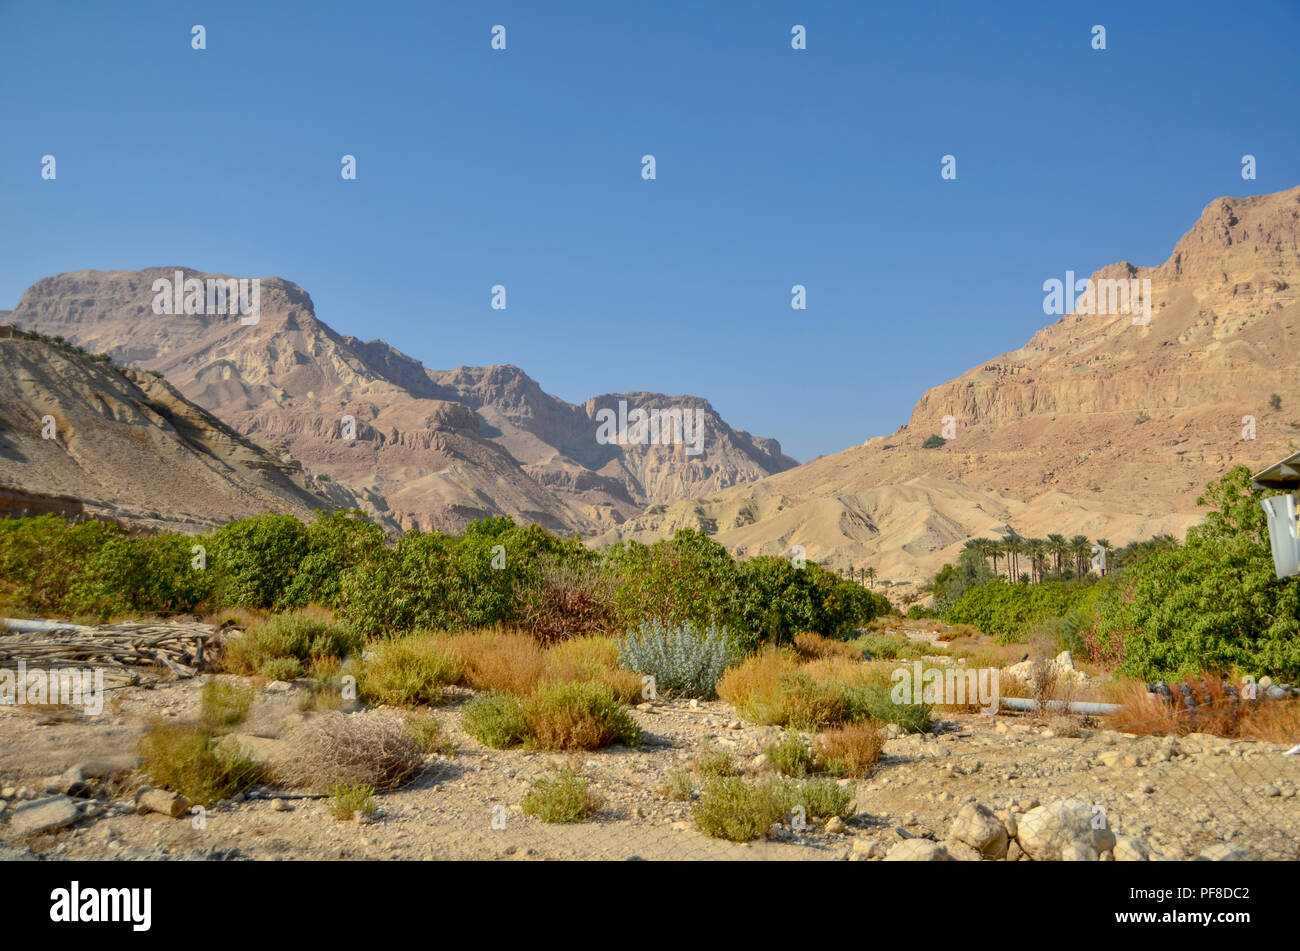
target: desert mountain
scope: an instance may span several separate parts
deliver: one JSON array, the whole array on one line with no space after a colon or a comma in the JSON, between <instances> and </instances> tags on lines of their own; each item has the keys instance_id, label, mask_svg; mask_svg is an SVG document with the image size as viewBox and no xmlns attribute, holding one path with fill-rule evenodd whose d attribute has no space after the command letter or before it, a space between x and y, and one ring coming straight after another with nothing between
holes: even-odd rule
<instances>
[{"instance_id":1,"label":"desert mountain","mask_svg":"<svg viewBox=\"0 0 1300 951\"><path fill-rule=\"evenodd\" d=\"M147 372L117 368L50 341L26 338L0 327L0 513L90 515L150 528L188 530L269 511L287 512L309 521L313 511L332 507L298 465L268 453L187 400L161 378Z\"/></svg>"},{"instance_id":2,"label":"desert mountain","mask_svg":"<svg viewBox=\"0 0 1300 951\"><path fill-rule=\"evenodd\" d=\"M702 528L742 555L781 554L803 544L809 557L840 567L874 567L881 577L922 580L957 555L966 539L1014 531L1027 537L1077 533L1119 544L1165 531L1179 536L1203 517L1194 502L1206 483L1238 463L1260 468L1296 448L1300 437L1300 187L1246 199L1222 198L1210 203L1164 264L1148 268L1119 262L1092 275L1096 305L1078 307L1037 333L1028 343L923 394L907 424L895 433L761 480L642 514L603 536L649 540L686 526ZM1149 282L1149 296L1118 314L1107 281ZM923 441L946 430L954 436L939 448L922 448Z\"/></svg>"},{"instance_id":3,"label":"desert mountain","mask_svg":"<svg viewBox=\"0 0 1300 951\"><path fill-rule=\"evenodd\" d=\"M339 486L390 527L457 530L473 519L502 513L558 531L592 534L645 509L762 477L795 465L774 442L731 429L703 399L644 393L602 396L577 407L547 394L516 366L502 366L433 371L383 342L339 335L316 317L310 296L297 285L275 277L260 280L257 321L203 307L204 313L156 313L154 281L183 277L205 282L229 279L175 267L136 271L80 271L45 279L30 287L9 319L18 327L65 338L90 351L108 353L115 362L161 372L184 395L257 442L288 453L324 482ZM660 446L597 440L599 411L622 400L630 409L700 409L703 422L702 452L692 454L685 442Z\"/></svg>"}]
</instances>

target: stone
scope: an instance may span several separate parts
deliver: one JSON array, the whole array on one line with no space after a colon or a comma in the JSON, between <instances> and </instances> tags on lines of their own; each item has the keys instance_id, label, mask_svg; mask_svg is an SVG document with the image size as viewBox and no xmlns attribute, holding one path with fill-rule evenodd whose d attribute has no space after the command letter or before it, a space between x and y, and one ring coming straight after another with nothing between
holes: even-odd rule
<instances>
[{"instance_id":1,"label":"stone","mask_svg":"<svg viewBox=\"0 0 1300 951\"><path fill-rule=\"evenodd\" d=\"M1065 845L1060 854L1060 861L1098 861L1099 853L1090 843L1079 841L1073 841Z\"/></svg>"},{"instance_id":2,"label":"stone","mask_svg":"<svg viewBox=\"0 0 1300 951\"><path fill-rule=\"evenodd\" d=\"M14 837L20 837L55 831L76 822L81 816L76 801L66 796L56 796L48 798L23 802L14 806L9 812L8 833Z\"/></svg>"},{"instance_id":3,"label":"stone","mask_svg":"<svg viewBox=\"0 0 1300 951\"><path fill-rule=\"evenodd\" d=\"M966 843L950 839L942 844L952 860L959 861L981 861L984 857L979 851Z\"/></svg>"},{"instance_id":4,"label":"stone","mask_svg":"<svg viewBox=\"0 0 1300 951\"><path fill-rule=\"evenodd\" d=\"M285 800L281 798L272 799L271 806L272 811L281 812L285 812L292 811L292 806Z\"/></svg>"},{"instance_id":5,"label":"stone","mask_svg":"<svg viewBox=\"0 0 1300 951\"><path fill-rule=\"evenodd\" d=\"M1024 856L1023 850L1019 846L1018 842L1013 841L1009 844L1006 856L1006 861L1020 861Z\"/></svg>"},{"instance_id":6,"label":"stone","mask_svg":"<svg viewBox=\"0 0 1300 951\"><path fill-rule=\"evenodd\" d=\"M1113 849L1114 861L1150 861L1150 856L1145 841L1140 836L1118 835L1115 838L1115 844Z\"/></svg>"},{"instance_id":7,"label":"stone","mask_svg":"<svg viewBox=\"0 0 1300 951\"><path fill-rule=\"evenodd\" d=\"M964 805L955 818L949 831L949 838L973 848L982 856L993 859L998 859L1005 856L1009 840L1007 829L994 813L987 807L981 804L975 803Z\"/></svg>"},{"instance_id":8,"label":"stone","mask_svg":"<svg viewBox=\"0 0 1300 951\"><path fill-rule=\"evenodd\" d=\"M825 832L829 834L841 834L845 831L847 827L844 821L838 817L832 817L825 823Z\"/></svg>"},{"instance_id":9,"label":"stone","mask_svg":"<svg viewBox=\"0 0 1300 951\"><path fill-rule=\"evenodd\" d=\"M1245 848L1227 843L1219 843L1206 848L1196 857L1196 861L1252 861L1254 857Z\"/></svg>"},{"instance_id":10,"label":"stone","mask_svg":"<svg viewBox=\"0 0 1300 951\"><path fill-rule=\"evenodd\" d=\"M45 792L50 793L67 795L75 792L81 792L85 790L85 777L81 765L73 765L58 776L48 779L45 784Z\"/></svg>"},{"instance_id":11,"label":"stone","mask_svg":"<svg viewBox=\"0 0 1300 951\"><path fill-rule=\"evenodd\" d=\"M190 804L184 796L163 789L148 789L142 791L137 795L136 804L136 811L140 816L152 813L178 818L188 812Z\"/></svg>"},{"instance_id":12,"label":"stone","mask_svg":"<svg viewBox=\"0 0 1300 951\"><path fill-rule=\"evenodd\" d=\"M900 842L892 847L886 855L883 861L949 861L949 856L947 850L942 844L925 839L914 838Z\"/></svg>"},{"instance_id":13,"label":"stone","mask_svg":"<svg viewBox=\"0 0 1300 951\"><path fill-rule=\"evenodd\" d=\"M1113 830L1108 827L1102 828L1094 828L1092 831L1092 844L1094 849L1098 852L1105 852L1113 850L1116 844L1116 836Z\"/></svg>"},{"instance_id":14,"label":"stone","mask_svg":"<svg viewBox=\"0 0 1300 951\"><path fill-rule=\"evenodd\" d=\"M1080 799L1066 799L1030 809L1018 821L1018 842L1027 855L1037 861L1051 861L1063 859L1066 846L1080 844L1096 858L1092 825L1093 807Z\"/></svg>"},{"instance_id":15,"label":"stone","mask_svg":"<svg viewBox=\"0 0 1300 951\"><path fill-rule=\"evenodd\" d=\"M280 680L275 680L266 684L265 691L272 694L289 692L295 689L292 683Z\"/></svg>"}]
</instances>

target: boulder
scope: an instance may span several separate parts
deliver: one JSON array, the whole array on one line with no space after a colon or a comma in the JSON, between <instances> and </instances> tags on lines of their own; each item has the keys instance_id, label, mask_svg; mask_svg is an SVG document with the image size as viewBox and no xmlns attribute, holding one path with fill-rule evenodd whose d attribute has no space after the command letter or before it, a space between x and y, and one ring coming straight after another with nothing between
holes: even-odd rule
<instances>
[{"instance_id":1,"label":"boulder","mask_svg":"<svg viewBox=\"0 0 1300 951\"><path fill-rule=\"evenodd\" d=\"M1150 861L1150 856L1145 842L1141 837L1125 835L1116 835L1113 851L1115 861Z\"/></svg>"},{"instance_id":2,"label":"boulder","mask_svg":"<svg viewBox=\"0 0 1300 951\"><path fill-rule=\"evenodd\" d=\"M1019 818L1017 840L1027 856L1037 861L1053 861L1063 859L1067 847L1077 844L1092 852L1095 860L1097 850L1094 844L1093 807L1084 801L1076 799L1065 799L1031 809Z\"/></svg>"},{"instance_id":3,"label":"boulder","mask_svg":"<svg viewBox=\"0 0 1300 951\"><path fill-rule=\"evenodd\" d=\"M999 818L987 807L978 803L968 803L959 811L950 828L949 837L974 849L983 856L992 859L999 859L1005 856L1009 840L1007 829Z\"/></svg>"},{"instance_id":4,"label":"boulder","mask_svg":"<svg viewBox=\"0 0 1300 951\"><path fill-rule=\"evenodd\" d=\"M1242 847L1226 843L1219 843L1205 849L1196 857L1196 861L1251 861L1255 858L1249 851Z\"/></svg>"}]
</instances>

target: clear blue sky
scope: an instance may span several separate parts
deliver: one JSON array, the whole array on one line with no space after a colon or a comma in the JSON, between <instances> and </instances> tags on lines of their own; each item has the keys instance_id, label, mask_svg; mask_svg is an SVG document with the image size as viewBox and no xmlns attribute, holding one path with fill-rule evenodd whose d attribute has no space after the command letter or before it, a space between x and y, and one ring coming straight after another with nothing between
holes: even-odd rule
<instances>
[{"instance_id":1,"label":"clear blue sky","mask_svg":"<svg viewBox=\"0 0 1300 951\"><path fill-rule=\"evenodd\" d=\"M384 339L434 368L513 362L565 400L630 389L704 395L732 425L775 438L803 461L896 429L924 389L1022 343L1044 323L1042 281L1122 260L1156 265L1213 197L1271 192L1300 183L1300 3L946 3L699 2L481 3L0 2L0 308L12 307L30 282L61 271L177 265L244 276L282 275L309 290L321 318L341 332ZM808 310L790 310L790 287L808 286ZM1242 154L1257 155L1258 180L1241 180ZM940 180L942 155L957 156L957 181ZM508 310L490 310L489 290L506 285ZM658 180L641 180L642 154L656 155ZM357 156L358 180L340 179L343 154ZM490 50L492 25L507 26L507 50ZM792 25L807 27L808 50L790 49ZM1092 25L1107 27L1107 51L1090 49ZM57 180L40 179L42 155L57 156ZM191 25L207 27L207 50L191 50Z\"/></svg>"}]
</instances>

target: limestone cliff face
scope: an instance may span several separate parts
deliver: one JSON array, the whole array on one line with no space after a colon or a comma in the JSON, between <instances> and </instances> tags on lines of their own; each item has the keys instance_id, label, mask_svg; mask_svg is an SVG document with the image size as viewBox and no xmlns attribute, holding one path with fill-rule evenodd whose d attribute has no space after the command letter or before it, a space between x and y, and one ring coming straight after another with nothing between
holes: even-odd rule
<instances>
[{"instance_id":1,"label":"limestone cliff face","mask_svg":"<svg viewBox=\"0 0 1300 951\"><path fill-rule=\"evenodd\" d=\"M1150 281L1150 323L1133 323L1134 313L1069 313L1045 327L1023 346L926 392L900 431L782 473L662 510L651 508L603 537L653 539L684 526L704 528L738 552L779 554L803 544L808 555L841 567L873 565L881 576L921 580L955 556L966 539L1014 530L1030 538L1056 532L1109 538L1115 545L1164 531L1179 535L1203 516L1194 502L1206 483L1236 464L1262 467L1300 444L1300 187L1276 194L1212 201L1162 265L1147 268L1120 262L1095 273L1092 280ZM940 448L922 449L925 438L945 431L956 435Z\"/></svg>"},{"instance_id":2,"label":"limestone cliff face","mask_svg":"<svg viewBox=\"0 0 1300 951\"><path fill-rule=\"evenodd\" d=\"M41 280L27 291L10 319L18 326L64 337L92 352L108 352L115 361L159 371L188 397L244 434L295 459L340 498L354 498L390 528L460 530L472 519L504 513L557 531L590 533L619 522L652 503L667 503L794 466L773 440L759 440L729 427L711 412L703 455L687 457L671 448L601 445L589 410L552 397L516 366L500 366L434 371L383 342L339 335L316 317L310 295L293 283L275 277L260 280L258 321L249 323L236 316L154 312L155 280L228 278L180 268L164 267L131 272L80 271ZM632 394L642 405L709 405L698 398Z\"/></svg>"}]
</instances>

